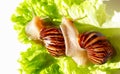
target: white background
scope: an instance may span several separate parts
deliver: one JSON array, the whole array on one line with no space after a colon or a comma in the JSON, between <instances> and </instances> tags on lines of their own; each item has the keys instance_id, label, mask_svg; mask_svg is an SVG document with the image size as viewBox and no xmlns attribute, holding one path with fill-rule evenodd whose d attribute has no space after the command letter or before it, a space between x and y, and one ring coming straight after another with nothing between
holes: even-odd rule
<instances>
[{"instance_id":1,"label":"white background","mask_svg":"<svg viewBox=\"0 0 120 74\"><path fill-rule=\"evenodd\" d=\"M0 0L0 74L19 74L18 70L17 70L19 67L19 63L18 65L17 60L19 57L19 53L22 49L26 49L26 46L22 44L19 43L17 39L17 35L16 31L13 30L13 24L10 20L11 15L15 10L16 6L18 6L20 2L24 1L22 0ZM115 8L116 8L120 0L111 0L117 3L116 7L112 7ZM111 2L108 7L111 9L111 6L113 2Z\"/></svg>"},{"instance_id":2,"label":"white background","mask_svg":"<svg viewBox=\"0 0 120 74\"><path fill-rule=\"evenodd\" d=\"M0 74L19 74L18 70L17 69L19 68L19 64L18 64L17 60L19 57L19 52L22 50L20 49L25 49L25 47L27 47L22 44L21 45L17 39L17 35L16 31L13 30L13 24L10 20L11 15L12 15L15 10L16 6L18 6L20 2L24 1L22 0L0 0Z\"/></svg>"}]
</instances>

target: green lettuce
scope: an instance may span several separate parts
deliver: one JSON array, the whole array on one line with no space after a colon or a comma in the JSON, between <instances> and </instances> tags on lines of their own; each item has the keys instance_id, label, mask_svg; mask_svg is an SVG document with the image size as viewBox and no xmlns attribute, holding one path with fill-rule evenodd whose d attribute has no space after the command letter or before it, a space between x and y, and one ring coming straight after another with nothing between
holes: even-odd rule
<instances>
[{"instance_id":1,"label":"green lettuce","mask_svg":"<svg viewBox=\"0 0 120 74\"><path fill-rule=\"evenodd\" d=\"M112 17L107 14L105 10L105 4L103 4L102 0L24 0L23 2L19 4L19 5L16 9L16 11L12 16L11 20L15 23L14 28L17 32L19 41L23 43L24 44L30 44L30 47L25 51L21 52L21 56L18 60L21 66L20 70L19 68L21 74L112 74L114 73L119 74L120 72L120 58L119 60L120 52L120 27L120 22L118 21L114 21L115 17L116 18L118 17L116 15L120 14L120 13L116 12L114 16ZM97 31L103 33L108 39L116 50L116 56L114 57L106 63L102 65L96 65L92 64L85 66L79 66L70 58L72 57L62 57L56 58L51 56L47 51L43 45L39 43L37 43L28 38L28 37L25 32L25 27L27 24L27 23L31 21L34 16L38 16L43 18L47 18L45 20L49 22L53 22L56 27L59 27L62 18L63 16L74 19L75 20L74 23L79 31L81 33L87 31Z\"/></svg>"}]
</instances>

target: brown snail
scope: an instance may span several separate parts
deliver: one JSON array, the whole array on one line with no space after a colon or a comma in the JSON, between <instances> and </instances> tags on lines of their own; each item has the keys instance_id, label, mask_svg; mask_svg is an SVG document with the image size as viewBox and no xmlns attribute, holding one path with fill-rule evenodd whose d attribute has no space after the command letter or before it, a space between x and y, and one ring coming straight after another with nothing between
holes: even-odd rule
<instances>
[{"instance_id":1,"label":"brown snail","mask_svg":"<svg viewBox=\"0 0 120 74\"><path fill-rule=\"evenodd\" d=\"M102 64L105 63L112 56L113 53L113 48L112 46L106 38L106 37L99 33L99 32L85 32L85 33L79 34L78 31L71 20L70 20L69 19L65 18L62 19L62 22L60 26L60 28L46 27L43 25L44 24L43 20L41 21L42 20L37 17L37 18L35 18L39 23L37 23L37 25L36 25L36 22L33 24L35 27L34 29L32 29L32 31L30 30L30 32L34 31L34 29L37 29L37 32L36 33L37 33L37 35L36 36L34 36L36 34L32 33L30 34L31 36L33 36L33 39L34 39L34 37L36 37L37 36L38 41L40 39L44 42L45 46L50 54L54 56L56 56L58 57L58 56L63 56L64 55L72 57L74 61L78 64L81 65L81 64L86 64L89 60L95 64ZM26 28L27 33L29 33ZM31 35L31 34L34 34L34 35ZM30 26L28 25L28 27L27 28ZM38 28L38 26L40 27ZM39 34L38 34L39 33Z\"/></svg>"},{"instance_id":2,"label":"brown snail","mask_svg":"<svg viewBox=\"0 0 120 74\"><path fill-rule=\"evenodd\" d=\"M109 41L106 39L107 38L100 33L98 32L84 32L86 33L82 33L79 37L79 43L81 47L82 48L83 48L87 51L88 59L92 62L96 64L102 64L106 62L113 54L113 48Z\"/></svg>"},{"instance_id":3,"label":"brown snail","mask_svg":"<svg viewBox=\"0 0 120 74\"><path fill-rule=\"evenodd\" d=\"M43 40L42 41L50 54L53 56L57 56L56 57L65 55L65 47L64 40L61 30L58 28L53 27L49 27L45 24L49 24L50 23L46 23L42 18L36 16L36 17L33 18L32 21L29 22L25 29L27 34L30 38L31 39L36 41L37 40L41 40L39 41Z\"/></svg>"}]
</instances>

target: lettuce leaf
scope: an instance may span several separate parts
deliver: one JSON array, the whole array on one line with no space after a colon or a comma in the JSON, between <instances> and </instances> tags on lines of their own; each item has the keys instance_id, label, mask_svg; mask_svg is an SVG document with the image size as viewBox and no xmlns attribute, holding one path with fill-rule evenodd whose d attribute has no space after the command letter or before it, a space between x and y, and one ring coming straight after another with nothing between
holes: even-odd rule
<instances>
[{"instance_id":1,"label":"lettuce leaf","mask_svg":"<svg viewBox=\"0 0 120 74\"><path fill-rule=\"evenodd\" d=\"M120 20L119 22L120 18L120 12L118 12L114 11L114 15L101 26L104 28L120 28Z\"/></svg>"},{"instance_id":2,"label":"lettuce leaf","mask_svg":"<svg viewBox=\"0 0 120 74\"><path fill-rule=\"evenodd\" d=\"M116 73L116 74L120 72L120 58L119 60L120 52L120 38L119 40L120 35L119 30L120 32L120 28L119 26L120 22L118 21L113 21L113 18L117 18L119 13L114 15L112 18L105 12L105 4L103 4L102 0L25 0L16 8L16 12L12 15L11 20L15 23L14 28L18 33L18 40L24 44L30 44L31 46L25 51L21 52L21 56L18 60L21 66L20 70L21 74L111 74ZM61 20L61 19L63 16L74 19L76 21L74 22L80 33L87 31L97 31L103 33L108 39L116 50L116 56L114 57L106 63L102 65L95 65L91 64L86 66L79 66L69 57L64 57L56 58L51 56L47 51L43 45L39 43L36 43L28 38L25 32L25 27L28 22L31 21L34 16L38 16L44 18L49 18L44 20L48 21L54 22L55 26L59 27Z\"/></svg>"}]
</instances>

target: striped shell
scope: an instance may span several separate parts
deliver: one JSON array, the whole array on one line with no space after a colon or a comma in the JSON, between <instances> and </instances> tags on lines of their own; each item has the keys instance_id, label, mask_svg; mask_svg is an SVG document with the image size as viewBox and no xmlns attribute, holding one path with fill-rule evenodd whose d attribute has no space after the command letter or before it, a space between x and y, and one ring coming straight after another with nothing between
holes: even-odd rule
<instances>
[{"instance_id":1,"label":"striped shell","mask_svg":"<svg viewBox=\"0 0 120 74\"><path fill-rule=\"evenodd\" d=\"M45 46L50 54L53 56L57 56L56 57L65 55L65 47L64 40L61 30L57 28L46 28L42 29L40 33L40 37L43 41L45 45Z\"/></svg>"},{"instance_id":2,"label":"striped shell","mask_svg":"<svg viewBox=\"0 0 120 74\"><path fill-rule=\"evenodd\" d=\"M87 51L88 59L95 64L102 64L106 62L113 54L113 48L111 44L107 41L106 37L101 34L102 33L94 32L86 32L82 34L79 36L79 45Z\"/></svg>"}]
</instances>

